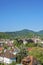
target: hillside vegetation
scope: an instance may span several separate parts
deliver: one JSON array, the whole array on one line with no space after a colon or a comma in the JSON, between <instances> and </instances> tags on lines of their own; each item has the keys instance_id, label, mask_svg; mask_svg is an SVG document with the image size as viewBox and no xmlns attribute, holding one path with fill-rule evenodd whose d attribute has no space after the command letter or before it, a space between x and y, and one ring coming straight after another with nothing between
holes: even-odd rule
<instances>
[{"instance_id":1,"label":"hillside vegetation","mask_svg":"<svg viewBox=\"0 0 43 65\"><path fill-rule=\"evenodd\" d=\"M34 36L40 36L43 40L43 30L38 32L35 32L31 30L24 29L24 30L13 32L0 32L0 38L12 38L10 39L17 38L30 38Z\"/></svg>"}]
</instances>

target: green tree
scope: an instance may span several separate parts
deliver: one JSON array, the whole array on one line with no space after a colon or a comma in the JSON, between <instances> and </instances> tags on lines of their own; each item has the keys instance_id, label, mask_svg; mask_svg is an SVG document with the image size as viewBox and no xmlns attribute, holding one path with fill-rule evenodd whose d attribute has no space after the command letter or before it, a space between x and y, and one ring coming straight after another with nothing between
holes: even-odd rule
<instances>
[{"instance_id":1,"label":"green tree","mask_svg":"<svg viewBox=\"0 0 43 65\"><path fill-rule=\"evenodd\" d=\"M37 46L33 43L28 43L24 46L29 47L34 47Z\"/></svg>"},{"instance_id":2,"label":"green tree","mask_svg":"<svg viewBox=\"0 0 43 65\"><path fill-rule=\"evenodd\" d=\"M20 63L21 63L21 60L28 55L28 53L25 47L23 45L20 47L20 51L17 55L17 62Z\"/></svg>"},{"instance_id":3,"label":"green tree","mask_svg":"<svg viewBox=\"0 0 43 65\"><path fill-rule=\"evenodd\" d=\"M43 48L41 48L37 47L39 48L33 48L33 50L29 52L29 54L37 58L38 61L43 65Z\"/></svg>"},{"instance_id":4,"label":"green tree","mask_svg":"<svg viewBox=\"0 0 43 65\"><path fill-rule=\"evenodd\" d=\"M11 64L8 65L16 65L16 62L13 61Z\"/></svg>"}]
</instances>

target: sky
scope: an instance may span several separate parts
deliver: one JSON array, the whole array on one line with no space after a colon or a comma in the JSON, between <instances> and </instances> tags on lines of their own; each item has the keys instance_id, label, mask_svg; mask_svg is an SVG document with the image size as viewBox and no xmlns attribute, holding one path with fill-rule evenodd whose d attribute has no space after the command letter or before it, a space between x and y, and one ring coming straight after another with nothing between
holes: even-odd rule
<instances>
[{"instance_id":1,"label":"sky","mask_svg":"<svg viewBox=\"0 0 43 65\"><path fill-rule=\"evenodd\" d=\"M0 32L12 31L16 31L24 29L27 29L36 31L43 30L43 0L0 0Z\"/></svg>"}]
</instances>

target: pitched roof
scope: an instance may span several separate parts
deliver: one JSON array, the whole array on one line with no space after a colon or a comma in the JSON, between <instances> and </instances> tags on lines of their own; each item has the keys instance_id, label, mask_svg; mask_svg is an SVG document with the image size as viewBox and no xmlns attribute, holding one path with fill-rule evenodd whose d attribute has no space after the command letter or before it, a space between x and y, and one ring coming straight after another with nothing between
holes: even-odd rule
<instances>
[{"instance_id":1,"label":"pitched roof","mask_svg":"<svg viewBox=\"0 0 43 65\"><path fill-rule=\"evenodd\" d=\"M0 54L1 57L12 58L13 58L17 57L8 50L2 54Z\"/></svg>"},{"instance_id":2,"label":"pitched roof","mask_svg":"<svg viewBox=\"0 0 43 65\"><path fill-rule=\"evenodd\" d=\"M0 51L4 50L3 49L3 47L0 47Z\"/></svg>"},{"instance_id":3,"label":"pitched roof","mask_svg":"<svg viewBox=\"0 0 43 65\"><path fill-rule=\"evenodd\" d=\"M31 48L26 49L29 51L30 51L33 49Z\"/></svg>"}]
</instances>

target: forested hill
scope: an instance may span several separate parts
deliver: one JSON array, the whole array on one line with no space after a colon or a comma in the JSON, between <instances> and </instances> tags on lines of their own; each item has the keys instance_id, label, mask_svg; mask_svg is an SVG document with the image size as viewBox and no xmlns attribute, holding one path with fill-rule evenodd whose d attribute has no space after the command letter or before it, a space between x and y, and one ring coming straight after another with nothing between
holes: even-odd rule
<instances>
[{"instance_id":1,"label":"forested hill","mask_svg":"<svg viewBox=\"0 0 43 65\"><path fill-rule=\"evenodd\" d=\"M12 32L0 32L0 38L12 38L10 39L15 38L30 38L34 36L39 36L43 38L43 30L42 30L38 32L37 32L30 30L24 29L24 30Z\"/></svg>"}]
</instances>

